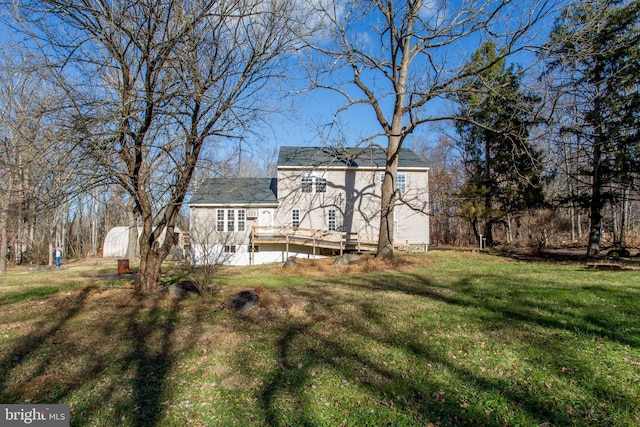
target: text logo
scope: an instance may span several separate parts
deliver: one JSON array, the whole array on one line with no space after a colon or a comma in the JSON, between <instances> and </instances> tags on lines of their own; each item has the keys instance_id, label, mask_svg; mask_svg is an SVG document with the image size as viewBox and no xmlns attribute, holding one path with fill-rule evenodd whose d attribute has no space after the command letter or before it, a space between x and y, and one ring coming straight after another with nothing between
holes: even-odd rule
<instances>
[{"instance_id":1,"label":"text logo","mask_svg":"<svg viewBox=\"0 0 640 427\"><path fill-rule=\"evenodd\" d=\"M23 426L60 427L69 427L70 423L69 414L69 405L58 404L46 405L38 405L0 404L0 425L4 427Z\"/></svg>"}]
</instances>

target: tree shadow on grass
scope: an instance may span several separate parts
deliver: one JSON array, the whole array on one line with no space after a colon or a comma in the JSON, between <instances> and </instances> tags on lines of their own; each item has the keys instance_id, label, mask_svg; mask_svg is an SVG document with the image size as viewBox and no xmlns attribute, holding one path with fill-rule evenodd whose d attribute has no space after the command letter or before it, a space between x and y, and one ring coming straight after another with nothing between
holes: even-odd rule
<instances>
[{"instance_id":1,"label":"tree shadow on grass","mask_svg":"<svg viewBox=\"0 0 640 427\"><path fill-rule=\"evenodd\" d=\"M130 291L118 290L120 296L110 299L109 292L93 287L88 287L81 290L33 302L31 306L43 310L33 314L39 319L25 335L11 341L11 346L0 360L0 401L7 403L59 403L71 405L71 424L79 426L96 424L105 425L119 425L154 426L161 423L164 407L163 402L171 399L172 389L167 384L168 377L182 354L189 351L197 342L200 331L198 323L191 324L188 332L177 339L176 334L182 309L182 300L157 296L138 297ZM29 316L18 316L13 322L28 322ZM200 316L196 310L194 322Z\"/></svg>"},{"instance_id":2,"label":"tree shadow on grass","mask_svg":"<svg viewBox=\"0 0 640 427\"><path fill-rule=\"evenodd\" d=\"M550 286L546 283L541 283L534 293L533 284L527 284L525 291L512 278L496 275L486 275L462 278L453 286L442 286L433 283L420 274L410 273L402 276L396 281L377 281L361 282L357 286L378 291L397 291L409 295L428 298L459 307L472 307L482 310L486 316L482 323L490 325L496 322L534 324L544 328L596 336L636 348L640 348L640 329L637 328L640 310L640 302L638 293L623 289L604 289L599 286L592 287L568 288ZM474 285L480 277L483 282L498 284L494 289ZM638 307L630 312L621 311L623 306ZM578 293L582 298L575 298ZM606 300L610 305L603 305Z\"/></svg>"},{"instance_id":3,"label":"tree shadow on grass","mask_svg":"<svg viewBox=\"0 0 640 427\"><path fill-rule=\"evenodd\" d=\"M580 354L581 348L570 342L584 335L637 349L639 337L629 332L609 333L604 329L620 326L599 312L599 324L589 319L593 307L576 302L574 307L563 308L542 298L534 308L525 304L526 292L514 297L502 292L484 292L472 286L478 277L464 277L452 286L440 286L419 274L403 274L391 280L365 278L361 280L332 278L325 285L291 289L292 293L311 303L307 318L291 318L277 324L277 369L268 373L257 397L266 420L272 425L316 425L321 424L424 425L430 423L446 425L502 425L515 424L600 425L612 422L612 412L624 412L637 406L637 396L618 384L608 384L589 358ZM442 309L454 311L460 323L468 321L489 337L496 333L494 349L486 349L487 363L465 360L465 352L478 350L469 347L484 345L466 338L437 338L454 342L459 339L461 355L424 335L439 332L432 324L424 332L419 317L428 314L416 312L417 320L394 314L403 307L396 302L398 293L427 306L439 305ZM340 407L342 386L333 389L332 396L315 391L315 378L323 370L342 380L348 400L353 401L353 395L360 395L363 411L351 406L343 412L324 408ZM497 368L492 363L511 363L508 361L492 362L491 353L501 351L503 344L512 354L513 372L493 373ZM555 396L566 391L556 388L564 386L574 389L575 396L567 398ZM331 413L332 420L319 419L317 413ZM395 364L395 359L402 359L404 363ZM408 305L407 312L417 309Z\"/></svg>"},{"instance_id":4,"label":"tree shadow on grass","mask_svg":"<svg viewBox=\"0 0 640 427\"><path fill-rule=\"evenodd\" d=\"M49 345L50 342L56 339L56 333L65 327L69 321L78 315L85 305L87 297L94 288L88 287L81 290L77 296L69 300L64 310L60 310L53 319L45 319L38 321L29 334L20 337L9 351L3 351L4 355L0 361L0 400L10 403L19 403L19 401L12 400L20 397L11 395L11 383L28 383L44 374L53 362L54 356L50 354L39 354L40 350ZM12 377L12 372L23 364L28 362L33 365L27 376L16 378ZM34 362L29 361L33 356Z\"/></svg>"},{"instance_id":5,"label":"tree shadow on grass","mask_svg":"<svg viewBox=\"0 0 640 427\"><path fill-rule=\"evenodd\" d=\"M176 362L173 340L179 311L179 300L173 298L170 309L166 313L155 303L140 320L140 313L133 312L128 322L129 326L126 335L131 343L131 351L123 357L123 368L129 367L133 368L132 393L132 403L134 426L155 426L162 415L162 401L168 397L165 391L164 385L171 368ZM124 409L129 411L131 406L127 405Z\"/></svg>"}]
</instances>

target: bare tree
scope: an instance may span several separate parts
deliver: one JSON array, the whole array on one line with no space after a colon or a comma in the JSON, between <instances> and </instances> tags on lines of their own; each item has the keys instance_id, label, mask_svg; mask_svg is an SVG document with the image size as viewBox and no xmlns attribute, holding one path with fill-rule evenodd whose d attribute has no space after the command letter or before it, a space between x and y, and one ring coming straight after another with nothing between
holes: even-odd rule
<instances>
[{"instance_id":1,"label":"bare tree","mask_svg":"<svg viewBox=\"0 0 640 427\"><path fill-rule=\"evenodd\" d=\"M9 246L14 247L17 261L32 250L34 227L45 216L52 213L66 197L70 183L69 158L64 155L67 146L60 139L60 132L53 123L55 108L58 104L59 94L51 85L44 70L34 66L28 55L21 57L21 52L5 51L0 68L0 108L3 112L0 116L0 189L0 233L2 237L0 252L0 274L5 272Z\"/></svg>"},{"instance_id":2,"label":"bare tree","mask_svg":"<svg viewBox=\"0 0 640 427\"><path fill-rule=\"evenodd\" d=\"M91 155L99 175L111 179L123 187L135 201L136 212L141 219L140 264L136 285L138 292L156 291L160 265L176 242L174 231L180 210L202 151L208 145L236 135L253 120L260 117L260 92L277 72L280 56L291 42L289 16L291 8L286 2L204 0L192 2L144 0L133 3L121 0L106 3L96 0L58 0L32 1L21 1L21 19L28 24L47 56L65 80L73 101L69 106L71 124L82 138L84 152ZM162 243L159 237L166 232L166 237Z\"/></svg>"},{"instance_id":3,"label":"bare tree","mask_svg":"<svg viewBox=\"0 0 640 427\"><path fill-rule=\"evenodd\" d=\"M205 295L210 294L212 290L210 286L219 268L233 258L236 254L236 248L239 248L247 240L246 236L249 232L248 230L242 233L228 232L219 232L216 228L216 223L215 218L205 217L203 218L194 218L190 228L191 270L191 274L201 295Z\"/></svg>"},{"instance_id":4,"label":"bare tree","mask_svg":"<svg viewBox=\"0 0 640 427\"><path fill-rule=\"evenodd\" d=\"M382 195L378 246L377 251L379 257L393 257L393 211L397 199L396 182L398 156L405 140L418 127L428 122L450 120L453 116L439 112L439 101L445 100L457 89L459 82L470 75L463 65L482 41L490 40L498 49L497 61L530 48L528 36L535 26L553 11L553 2L543 0L503 1L480 1L442 2L377 0L373 2L347 1L313 4L320 16L314 23L323 25L326 31L316 31L314 38L305 38L312 51L309 58L309 72L314 88L328 89L339 94L345 102L336 115L358 105L367 108L381 131L362 140L368 143L380 143L386 153L387 159Z\"/></svg>"}]
</instances>

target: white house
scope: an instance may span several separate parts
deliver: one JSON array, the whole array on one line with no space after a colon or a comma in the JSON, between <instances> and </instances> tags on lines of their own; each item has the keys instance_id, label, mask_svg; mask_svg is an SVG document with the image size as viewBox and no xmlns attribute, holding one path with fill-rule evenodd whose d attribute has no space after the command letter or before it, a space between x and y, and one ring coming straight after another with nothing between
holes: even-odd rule
<instances>
[{"instance_id":1,"label":"white house","mask_svg":"<svg viewBox=\"0 0 640 427\"><path fill-rule=\"evenodd\" d=\"M362 251L375 250L379 220L381 189L386 160L384 152L376 148L282 147L279 154L276 178L214 178L206 180L190 201L190 237L192 261L197 264L213 262L236 265L258 264L285 261L288 256L314 257L331 255L347 251ZM422 159L409 150L400 152L396 186L399 196L394 213L394 245L400 249L428 250L429 242L428 189L428 168Z\"/></svg>"}]
</instances>

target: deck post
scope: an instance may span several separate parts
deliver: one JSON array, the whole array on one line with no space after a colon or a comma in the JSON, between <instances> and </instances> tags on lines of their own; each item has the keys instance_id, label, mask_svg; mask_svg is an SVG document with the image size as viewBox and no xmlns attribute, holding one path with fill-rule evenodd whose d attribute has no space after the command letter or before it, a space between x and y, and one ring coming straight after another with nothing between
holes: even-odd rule
<instances>
[{"instance_id":1,"label":"deck post","mask_svg":"<svg viewBox=\"0 0 640 427\"><path fill-rule=\"evenodd\" d=\"M251 246L250 265L254 265L255 261L254 257L255 249L254 245L255 241L255 229L252 225L252 228L250 236Z\"/></svg>"}]
</instances>

